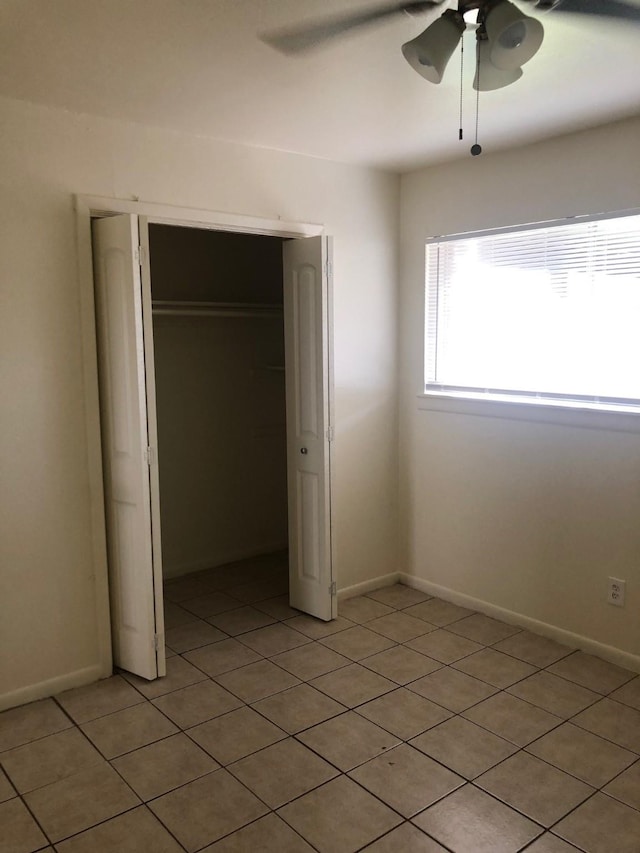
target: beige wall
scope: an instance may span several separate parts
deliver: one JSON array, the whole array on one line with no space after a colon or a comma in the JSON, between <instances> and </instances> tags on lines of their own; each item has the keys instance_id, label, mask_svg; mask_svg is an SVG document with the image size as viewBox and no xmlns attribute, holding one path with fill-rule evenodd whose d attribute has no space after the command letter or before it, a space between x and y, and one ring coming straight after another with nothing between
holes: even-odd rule
<instances>
[{"instance_id":1,"label":"beige wall","mask_svg":"<svg viewBox=\"0 0 640 853\"><path fill-rule=\"evenodd\" d=\"M419 411L416 398L421 382L423 243L428 235L638 206L640 121L636 120L497 155L488 154L410 174L402 179L401 402L400 475L403 554L398 560L396 357L398 179L382 173L292 155L238 146L0 100L0 177L0 372L2 392L0 506L0 706L14 704L98 677L101 657L97 590L105 577L102 539L91 511L90 473L92 438L86 429L96 418L95 394L82 345L82 308L72 196L80 193L324 224L334 238L335 427L332 509L338 586L343 588L401 568L442 586L634 654L640 654L640 439L636 432ZM610 573L627 579L627 606L619 610L604 604L604 580Z\"/></svg>"},{"instance_id":2,"label":"beige wall","mask_svg":"<svg viewBox=\"0 0 640 853\"><path fill-rule=\"evenodd\" d=\"M2 395L2 465L0 517L0 704L13 704L98 677L100 656L96 587L103 581L104 557L93 545L102 538L92 526L88 422L95 418L95 388L87 386L83 363L80 291L72 195L78 193L133 199L277 219L323 223L334 239L335 433L333 480L334 541L338 586L346 586L397 569L396 293L398 178L383 173L282 153L248 148L4 100L0 102L0 256L3 268L0 319Z\"/></svg>"},{"instance_id":3,"label":"beige wall","mask_svg":"<svg viewBox=\"0 0 640 853\"><path fill-rule=\"evenodd\" d=\"M284 372L268 371L265 366L284 363L283 317L268 318L154 317L154 339L163 574L166 578L256 555L287 547L287 488Z\"/></svg>"},{"instance_id":4,"label":"beige wall","mask_svg":"<svg viewBox=\"0 0 640 853\"><path fill-rule=\"evenodd\" d=\"M639 657L640 651L640 429L636 422L620 425L576 418L573 425L512 419L505 409L478 408L458 413L420 410L417 396L422 386L422 327L425 237L639 206L640 176L640 120L633 120L498 154L490 153L404 175L401 186L402 281L401 306L401 475L402 563L410 574L450 590ZM627 580L627 602L623 610L605 603L606 581L609 574Z\"/></svg>"},{"instance_id":5,"label":"beige wall","mask_svg":"<svg viewBox=\"0 0 640 853\"><path fill-rule=\"evenodd\" d=\"M287 546L287 496L283 313L272 316L155 316L153 326L158 430L163 573L166 578L283 548ZM179 269L180 256L189 257L181 246L172 254L177 267L173 285L163 291L165 299L186 299L192 284L200 300L234 302L234 275L231 267L221 294L219 287L209 289L198 274L186 279ZM259 277L243 289L247 301L265 302ZM215 270L216 253L224 258L224 244L206 251ZM153 256L158 245L151 240L152 290L156 296ZM280 298L282 289L282 263L275 263L280 275ZM182 228L172 230L188 234L190 230ZM275 240L277 250L281 253L281 241Z\"/></svg>"},{"instance_id":6,"label":"beige wall","mask_svg":"<svg viewBox=\"0 0 640 853\"><path fill-rule=\"evenodd\" d=\"M152 296L154 300L213 301L233 303L283 304L283 279L282 238L247 234L239 234L195 228L150 224L149 229Z\"/></svg>"}]
</instances>

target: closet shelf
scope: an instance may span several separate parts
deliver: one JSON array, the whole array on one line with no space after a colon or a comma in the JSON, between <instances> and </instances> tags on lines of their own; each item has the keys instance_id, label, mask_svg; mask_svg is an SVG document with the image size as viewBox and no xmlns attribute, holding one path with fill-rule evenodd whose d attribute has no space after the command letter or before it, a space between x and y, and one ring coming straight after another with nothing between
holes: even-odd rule
<instances>
[{"instance_id":1,"label":"closet shelf","mask_svg":"<svg viewBox=\"0 0 640 853\"><path fill-rule=\"evenodd\" d=\"M282 316L283 312L282 304L205 302L153 300L152 305L152 314L159 316L204 316L208 317L269 318Z\"/></svg>"}]
</instances>

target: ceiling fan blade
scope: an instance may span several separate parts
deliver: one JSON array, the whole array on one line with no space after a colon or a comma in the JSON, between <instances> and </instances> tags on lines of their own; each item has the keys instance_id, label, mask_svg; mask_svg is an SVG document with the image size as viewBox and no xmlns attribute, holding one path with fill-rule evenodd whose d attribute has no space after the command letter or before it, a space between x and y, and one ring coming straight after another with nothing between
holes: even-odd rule
<instances>
[{"instance_id":1,"label":"ceiling fan blade","mask_svg":"<svg viewBox=\"0 0 640 853\"><path fill-rule=\"evenodd\" d=\"M609 18L613 18L640 23L640 6L620 0L554 0L541 0L536 5L542 9L549 8L555 12L563 12L593 16L599 16Z\"/></svg>"},{"instance_id":2,"label":"ceiling fan blade","mask_svg":"<svg viewBox=\"0 0 640 853\"><path fill-rule=\"evenodd\" d=\"M446 0L406 0L402 3L397 1L392 4L343 15L324 18L311 23L288 27L261 34L260 39L284 54L295 54L315 48L323 43L350 31L375 23L404 12L417 13L441 6Z\"/></svg>"}]
</instances>

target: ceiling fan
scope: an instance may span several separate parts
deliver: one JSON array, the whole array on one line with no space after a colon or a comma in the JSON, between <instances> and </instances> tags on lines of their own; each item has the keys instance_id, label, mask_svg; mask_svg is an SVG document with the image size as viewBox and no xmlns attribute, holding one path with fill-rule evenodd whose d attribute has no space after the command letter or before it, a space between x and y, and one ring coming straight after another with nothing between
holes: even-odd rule
<instances>
[{"instance_id":1,"label":"ceiling fan","mask_svg":"<svg viewBox=\"0 0 640 853\"><path fill-rule=\"evenodd\" d=\"M425 79L436 84L441 82L447 64L468 26L474 27L476 32L476 72L473 85L477 91L495 90L515 82L523 75L522 66L533 57L542 44L544 33L543 25L537 18L526 15L509 0L459 0L454 4L446 0L396 0L396 2L339 16L328 17L309 23L262 34L261 39L284 54L297 54L313 49L354 30L403 14L413 15L445 7L445 11L418 36L402 45L402 52L409 65ZM534 5L539 10L640 23L640 6L623 0L520 0Z\"/></svg>"}]
</instances>

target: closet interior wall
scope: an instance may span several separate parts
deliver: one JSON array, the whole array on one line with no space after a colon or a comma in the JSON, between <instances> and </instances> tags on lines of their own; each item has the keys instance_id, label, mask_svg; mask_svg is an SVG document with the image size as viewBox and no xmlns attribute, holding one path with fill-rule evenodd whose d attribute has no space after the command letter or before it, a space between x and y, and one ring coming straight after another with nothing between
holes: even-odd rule
<instances>
[{"instance_id":1,"label":"closet interior wall","mask_svg":"<svg viewBox=\"0 0 640 853\"><path fill-rule=\"evenodd\" d=\"M158 440L163 571L165 579L287 547L287 510L282 251L282 239L153 224L149 227Z\"/></svg>"}]
</instances>

